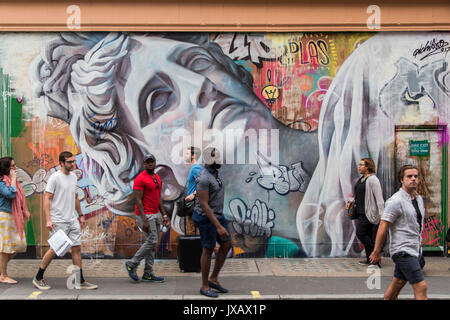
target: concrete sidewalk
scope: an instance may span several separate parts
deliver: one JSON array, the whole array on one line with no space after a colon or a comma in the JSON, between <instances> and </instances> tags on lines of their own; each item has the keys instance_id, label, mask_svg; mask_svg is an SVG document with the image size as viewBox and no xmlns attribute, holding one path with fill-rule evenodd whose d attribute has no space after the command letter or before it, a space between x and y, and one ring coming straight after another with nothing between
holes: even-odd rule
<instances>
[{"instance_id":1,"label":"concrete sidewalk","mask_svg":"<svg viewBox=\"0 0 450 320\"><path fill-rule=\"evenodd\" d=\"M335 258L269 259L265 258L257 259L250 259L237 258L227 259L222 271L221 275L246 276L305 277L368 277L367 266L357 264L362 258ZM83 259L83 274L87 277L128 277L124 267L125 260L119 259ZM34 277L39 267L40 260L13 259L8 266L8 274L12 277ZM426 257L426 264L424 271L426 276L450 277L450 258L442 257ZM190 275L200 277L200 273L181 273L176 259L169 260L155 260L155 273L160 276L173 277ZM46 277L67 277L71 272L67 272L72 263L71 259L54 259L45 274ZM381 272L381 276L393 276L394 264L390 258L383 257ZM144 268L141 263L138 273ZM213 259L212 266L215 264Z\"/></svg>"},{"instance_id":2,"label":"concrete sidewalk","mask_svg":"<svg viewBox=\"0 0 450 320\"><path fill-rule=\"evenodd\" d=\"M360 259L354 258L280 259L227 259L220 278L221 283L231 291L227 294L221 294L219 300L247 301L268 300L382 300L384 292L392 278L394 265L389 258L383 258L379 276L379 287L369 288L368 279L373 273L367 267L357 264ZM154 283L134 282L128 276L123 264L127 260L83 260L83 273L86 279L99 285L99 289L91 291L69 290L67 284L68 278L73 274L71 269L72 261L67 259L57 259L53 261L46 272L45 277L53 289L46 291L39 291L30 282L37 272L40 260L23 260L17 259L10 262L7 274L19 281L18 285L0 284L0 300L180 300L212 300L199 294L201 273L184 273L180 271L176 260L156 260L155 273L166 278L165 283ZM426 257L425 275L428 286L428 295L429 299L450 300L450 259L442 257ZM400 299L413 299L413 292L409 283L402 291ZM138 268L138 275L142 275L143 265Z\"/></svg>"}]
</instances>

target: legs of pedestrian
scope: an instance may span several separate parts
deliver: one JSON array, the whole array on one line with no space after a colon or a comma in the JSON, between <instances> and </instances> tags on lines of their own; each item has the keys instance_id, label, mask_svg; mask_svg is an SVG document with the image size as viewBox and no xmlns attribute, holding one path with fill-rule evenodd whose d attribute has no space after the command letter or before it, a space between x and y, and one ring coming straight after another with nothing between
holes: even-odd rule
<instances>
[{"instance_id":1,"label":"legs of pedestrian","mask_svg":"<svg viewBox=\"0 0 450 320\"><path fill-rule=\"evenodd\" d=\"M400 292L407 282L406 280L402 280L395 277L393 277L392 281L388 287L384 295L384 300L397 300Z\"/></svg>"},{"instance_id":2,"label":"legs of pedestrian","mask_svg":"<svg viewBox=\"0 0 450 320\"><path fill-rule=\"evenodd\" d=\"M356 234L358 238L363 244L365 249L366 259L365 261L361 261L360 264L369 264L369 257L372 252L374 248L373 235L373 224L371 224L365 216L359 216L358 219L357 223Z\"/></svg>"},{"instance_id":3,"label":"legs of pedestrian","mask_svg":"<svg viewBox=\"0 0 450 320\"><path fill-rule=\"evenodd\" d=\"M208 284L211 262L211 257L214 250L213 248L203 248L201 259L202 284L201 290L200 293L209 297L218 297L218 294L211 290L211 289Z\"/></svg>"},{"instance_id":4,"label":"legs of pedestrian","mask_svg":"<svg viewBox=\"0 0 450 320\"><path fill-rule=\"evenodd\" d=\"M147 249L145 257L145 263L144 272L142 280L146 282L163 282L166 280L162 277L155 276L154 269L154 261L160 232L162 224L162 220L160 214L159 214L149 219L150 231L149 236L146 241L147 245Z\"/></svg>"},{"instance_id":5,"label":"legs of pedestrian","mask_svg":"<svg viewBox=\"0 0 450 320\"><path fill-rule=\"evenodd\" d=\"M44 279L43 276L46 269L56 255L54 251L53 251L50 247L44 255L41 261L39 270L32 282L38 289L43 290L48 290L52 287L48 285Z\"/></svg>"},{"instance_id":6,"label":"legs of pedestrian","mask_svg":"<svg viewBox=\"0 0 450 320\"><path fill-rule=\"evenodd\" d=\"M75 246L71 248L72 250L72 260L73 264L77 266L79 269L79 282L75 284L75 289L78 289L93 290L98 288L98 285L92 284L86 281L83 276L82 265L81 246Z\"/></svg>"},{"instance_id":7,"label":"legs of pedestrian","mask_svg":"<svg viewBox=\"0 0 450 320\"><path fill-rule=\"evenodd\" d=\"M139 278L136 273L136 270L139 265L141 260L145 259L145 263L144 272L142 280L148 282L163 282L166 280L162 277L157 277L154 273L153 267L154 263L155 254L159 236L160 229L162 222L161 216L158 214L160 216L148 217L143 217L148 219L150 229L148 233L142 232L146 238L143 244L132 258L125 264L129 275L134 281L139 281ZM141 217L137 217L136 221L142 229L142 224Z\"/></svg>"},{"instance_id":8,"label":"legs of pedestrian","mask_svg":"<svg viewBox=\"0 0 450 320\"><path fill-rule=\"evenodd\" d=\"M209 286L220 291L220 292L225 293L229 291L219 285L218 279L219 273L223 266L226 259L226 257L228 253L231 248L231 241L227 241L223 243L222 243L216 256L214 268L208 283Z\"/></svg>"},{"instance_id":9,"label":"legs of pedestrian","mask_svg":"<svg viewBox=\"0 0 450 320\"><path fill-rule=\"evenodd\" d=\"M46 270L46 269L52 261L56 256L56 254L53 250L49 248L45 254L44 255L41 261L40 268L44 270Z\"/></svg>"},{"instance_id":10,"label":"legs of pedestrian","mask_svg":"<svg viewBox=\"0 0 450 320\"><path fill-rule=\"evenodd\" d=\"M73 264L79 268L81 271L82 267L81 249L81 247L79 246L75 246L71 248L72 252L72 260Z\"/></svg>"},{"instance_id":11,"label":"legs of pedestrian","mask_svg":"<svg viewBox=\"0 0 450 320\"><path fill-rule=\"evenodd\" d=\"M3 283L12 284L16 284L19 282L9 277L7 273L7 266L9 262L15 255L16 254L2 253L0 255L0 263L1 267L0 282Z\"/></svg>"},{"instance_id":12,"label":"legs of pedestrian","mask_svg":"<svg viewBox=\"0 0 450 320\"><path fill-rule=\"evenodd\" d=\"M379 226L379 224L375 224L377 225L372 225L372 241L373 247L372 245L371 253L369 255L373 252L375 245L376 241L376 237ZM377 263L378 267L382 268L381 267L381 259L380 262Z\"/></svg>"},{"instance_id":13,"label":"legs of pedestrian","mask_svg":"<svg viewBox=\"0 0 450 320\"><path fill-rule=\"evenodd\" d=\"M400 292L407 282L406 280L402 280L395 277L394 277L391 283L386 291L384 295L384 299L387 300L397 300ZM424 280L417 283L413 284L412 285L414 292L414 296L416 300L427 300L427 285L425 280Z\"/></svg>"},{"instance_id":14,"label":"legs of pedestrian","mask_svg":"<svg viewBox=\"0 0 450 320\"><path fill-rule=\"evenodd\" d=\"M427 285L425 280L422 281L411 285L413 286L415 300L427 300Z\"/></svg>"}]
</instances>

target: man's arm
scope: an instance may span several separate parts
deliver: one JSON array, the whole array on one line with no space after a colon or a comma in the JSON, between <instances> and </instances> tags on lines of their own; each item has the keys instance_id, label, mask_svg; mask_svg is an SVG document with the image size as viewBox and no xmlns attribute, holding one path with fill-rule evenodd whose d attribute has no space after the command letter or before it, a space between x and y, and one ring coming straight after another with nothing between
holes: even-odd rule
<instances>
[{"instance_id":1,"label":"man's arm","mask_svg":"<svg viewBox=\"0 0 450 320\"><path fill-rule=\"evenodd\" d=\"M43 210L44 208L44 213L46 220L46 226L50 231L53 230L54 230L54 225L51 219L50 214L50 204L53 199L53 194L49 192L45 192L44 199Z\"/></svg>"},{"instance_id":2,"label":"man's arm","mask_svg":"<svg viewBox=\"0 0 450 320\"><path fill-rule=\"evenodd\" d=\"M208 190L197 190L197 194L199 201L199 203L206 215L210 221L216 228L218 233L221 238L225 238L229 236L227 231L220 223L215 216L214 212L213 212L208 203L209 199L209 195Z\"/></svg>"},{"instance_id":3,"label":"man's arm","mask_svg":"<svg viewBox=\"0 0 450 320\"><path fill-rule=\"evenodd\" d=\"M148 233L150 229L149 226L148 220L146 219L143 205L142 201L143 195L143 190L138 190L134 189L133 191L133 195L135 200L135 204L141 217L142 223L142 228L145 233Z\"/></svg>"},{"instance_id":4,"label":"man's arm","mask_svg":"<svg viewBox=\"0 0 450 320\"><path fill-rule=\"evenodd\" d=\"M372 253L369 258L371 263L374 264L378 263L381 259L381 251L385 242L386 234L387 236L387 231L390 225L390 222L383 220L381 220L380 225L377 232L376 238L375 247Z\"/></svg>"},{"instance_id":5,"label":"man's arm","mask_svg":"<svg viewBox=\"0 0 450 320\"><path fill-rule=\"evenodd\" d=\"M191 173L194 179L195 180L200 172L203 168L201 167L193 167L195 168L191 168L192 174L190 171L188 178L188 182ZM194 190L194 192L189 195L188 194L185 198L185 201L190 201L194 200L196 194L196 190Z\"/></svg>"},{"instance_id":6,"label":"man's arm","mask_svg":"<svg viewBox=\"0 0 450 320\"><path fill-rule=\"evenodd\" d=\"M78 214L79 219L81 226L82 229L84 229L86 224L85 223L85 219L81 209L81 205L78 196L78 194L76 194L75 197L75 208Z\"/></svg>"}]
</instances>

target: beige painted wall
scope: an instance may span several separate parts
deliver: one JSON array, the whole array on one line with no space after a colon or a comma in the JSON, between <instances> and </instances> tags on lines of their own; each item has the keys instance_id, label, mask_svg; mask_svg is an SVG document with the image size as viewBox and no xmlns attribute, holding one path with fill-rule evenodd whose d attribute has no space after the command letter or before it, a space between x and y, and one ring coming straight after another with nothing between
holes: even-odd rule
<instances>
[{"instance_id":1,"label":"beige painted wall","mask_svg":"<svg viewBox=\"0 0 450 320\"><path fill-rule=\"evenodd\" d=\"M319 2L296 0L264 1L250 0L203 0L181 1L168 0L132 1L46 1L40 0L32 1L0 1L0 31L98 31L102 30L141 31L259 31L267 32L294 31L370 31L367 26L367 20L374 12L367 13L368 6L375 4L380 7L381 28L374 31L441 30L450 30L450 8L449 1L413 1L402 0L384 1L334 1L326 0ZM80 29L69 29L67 23L73 20L74 11L67 11L71 5L77 5L80 9Z\"/></svg>"}]
</instances>

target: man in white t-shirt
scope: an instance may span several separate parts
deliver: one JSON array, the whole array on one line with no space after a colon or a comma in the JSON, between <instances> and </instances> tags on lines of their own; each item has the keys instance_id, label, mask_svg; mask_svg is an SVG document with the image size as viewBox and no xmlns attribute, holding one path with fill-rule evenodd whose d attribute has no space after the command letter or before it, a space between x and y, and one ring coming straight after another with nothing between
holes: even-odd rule
<instances>
[{"instance_id":1,"label":"man in white t-shirt","mask_svg":"<svg viewBox=\"0 0 450 320\"><path fill-rule=\"evenodd\" d=\"M61 169L50 176L45 190L44 203L44 211L46 219L46 226L52 236L56 231L61 230L66 234L73 243L71 250L73 264L79 268L79 280L75 284L75 289L98 289L97 285L91 284L84 280L82 272L81 243L81 229L80 224L85 228L85 222L76 190L77 184L77 176L72 171L76 168L75 157L71 152L64 151L60 154L59 159ZM32 282L39 290L48 290L52 288L44 280L43 276L46 269L56 255L56 253L50 248L45 254L41 262L39 270ZM77 211L80 223L75 215L75 210Z\"/></svg>"}]
</instances>

